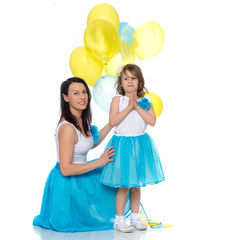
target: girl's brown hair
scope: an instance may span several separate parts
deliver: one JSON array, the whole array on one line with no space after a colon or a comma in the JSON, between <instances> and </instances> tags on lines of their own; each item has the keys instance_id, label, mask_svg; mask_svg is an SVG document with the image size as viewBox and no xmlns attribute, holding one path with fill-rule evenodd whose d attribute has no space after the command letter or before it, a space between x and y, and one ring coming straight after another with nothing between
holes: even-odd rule
<instances>
[{"instance_id":1,"label":"girl's brown hair","mask_svg":"<svg viewBox=\"0 0 240 240\"><path fill-rule=\"evenodd\" d=\"M144 97L145 93L149 91L144 86L145 83L143 75L141 70L137 65L133 64L128 64L124 66L118 76L118 79L116 85L116 89L119 94L124 96L125 94L125 92L122 86L121 87L122 79L122 73L126 73L126 71L130 71L138 80L139 81L138 85L137 96L141 98Z\"/></svg>"}]
</instances>

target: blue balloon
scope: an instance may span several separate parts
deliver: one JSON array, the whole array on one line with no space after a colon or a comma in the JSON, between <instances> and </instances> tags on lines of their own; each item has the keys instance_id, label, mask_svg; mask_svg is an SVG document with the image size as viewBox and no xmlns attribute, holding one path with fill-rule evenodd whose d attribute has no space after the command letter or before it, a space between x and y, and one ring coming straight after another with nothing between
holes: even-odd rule
<instances>
[{"instance_id":1,"label":"blue balloon","mask_svg":"<svg viewBox=\"0 0 240 240\"><path fill-rule=\"evenodd\" d=\"M118 32L119 38L121 34L126 27L127 27L128 23L126 22L120 22L120 24Z\"/></svg>"},{"instance_id":2,"label":"blue balloon","mask_svg":"<svg viewBox=\"0 0 240 240\"><path fill-rule=\"evenodd\" d=\"M103 75L105 76L101 76L95 83L93 87L93 97L97 105L103 109L104 111L108 112L110 111L110 107L113 97L116 96L117 93L115 88L115 84L117 81L117 77L112 75Z\"/></svg>"},{"instance_id":3,"label":"blue balloon","mask_svg":"<svg viewBox=\"0 0 240 240\"><path fill-rule=\"evenodd\" d=\"M125 22L120 22L120 26L118 31L119 39L126 42L131 46L132 46L132 36L135 29L132 26Z\"/></svg>"}]
</instances>

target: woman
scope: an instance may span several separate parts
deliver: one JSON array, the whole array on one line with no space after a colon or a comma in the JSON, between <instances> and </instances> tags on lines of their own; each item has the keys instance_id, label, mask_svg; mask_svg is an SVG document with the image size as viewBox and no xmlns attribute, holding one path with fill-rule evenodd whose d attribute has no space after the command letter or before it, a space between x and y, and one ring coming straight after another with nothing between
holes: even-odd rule
<instances>
[{"instance_id":1,"label":"woman","mask_svg":"<svg viewBox=\"0 0 240 240\"><path fill-rule=\"evenodd\" d=\"M88 86L82 79L73 77L68 79L61 84L61 117L56 132L57 160L56 166L52 169L47 179L44 191L40 215L36 216L33 221L33 225L40 226L45 228L63 232L90 231L113 229L113 219L115 215L115 201L117 189L110 188L100 183L100 178L103 166L115 159L110 159L114 154L114 150L110 147L96 160L87 162L86 157L89 150L102 142L111 129L109 122L98 134L96 126L90 127L92 119L90 106L91 96ZM126 210L129 209L129 203L127 203Z\"/></svg>"}]
</instances>

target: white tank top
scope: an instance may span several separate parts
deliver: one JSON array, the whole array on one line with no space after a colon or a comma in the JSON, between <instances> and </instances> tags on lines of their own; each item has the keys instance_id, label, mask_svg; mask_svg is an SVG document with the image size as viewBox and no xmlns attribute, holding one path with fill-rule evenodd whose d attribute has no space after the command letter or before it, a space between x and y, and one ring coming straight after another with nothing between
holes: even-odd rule
<instances>
[{"instance_id":1,"label":"white tank top","mask_svg":"<svg viewBox=\"0 0 240 240\"><path fill-rule=\"evenodd\" d=\"M72 124L66 121L63 121L57 126L55 139L56 143L57 155L57 161L58 163L60 159L59 156L59 148L58 133L62 125L67 124L69 124L73 126L77 133L78 137L78 141L74 146L73 154L72 158L72 162L73 164L77 164L86 163L87 161L87 154L89 150L93 147L94 143L94 141L92 135L90 137L86 137L82 135L80 131Z\"/></svg>"},{"instance_id":2,"label":"white tank top","mask_svg":"<svg viewBox=\"0 0 240 240\"><path fill-rule=\"evenodd\" d=\"M147 123L146 123L135 109L133 109L125 118L119 125L117 125L114 131L115 134L118 135L123 135L132 136L144 133L147 127ZM119 112L123 111L128 105L129 99L127 96L120 96L119 107Z\"/></svg>"}]
</instances>

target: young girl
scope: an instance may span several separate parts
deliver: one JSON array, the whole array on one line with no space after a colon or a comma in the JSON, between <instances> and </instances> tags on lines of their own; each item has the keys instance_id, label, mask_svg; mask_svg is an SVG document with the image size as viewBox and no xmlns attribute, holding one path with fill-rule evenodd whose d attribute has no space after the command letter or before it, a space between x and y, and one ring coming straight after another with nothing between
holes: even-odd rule
<instances>
[{"instance_id":1,"label":"young girl","mask_svg":"<svg viewBox=\"0 0 240 240\"><path fill-rule=\"evenodd\" d=\"M116 215L114 223L114 228L122 232L132 232L134 227L139 230L147 230L146 224L140 220L138 213L140 204L140 187L144 187L148 184L155 184L164 180L164 176L157 149L151 137L145 131L148 124L154 127L156 119L152 105L147 98L142 98L145 94L144 79L140 68L134 64L127 64L122 70L118 79L117 86L117 90L120 95L113 98L110 110L110 126L116 126L113 136L107 145L107 148L112 145L115 150L115 161L110 163L104 167L100 181L104 184L111 187L118 188L116 199ZM129 190L130 190L131 214L130 218L131 222L131 227L126 223L124 215L124 208Z\"/></svg>"}]
</instances>

